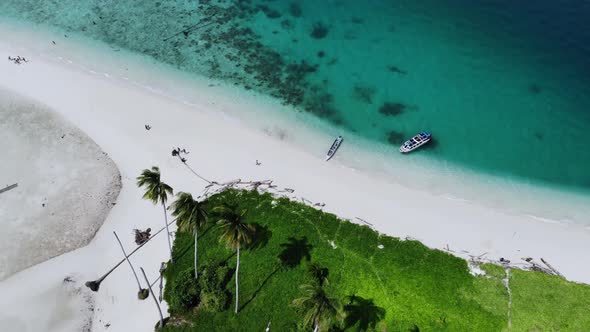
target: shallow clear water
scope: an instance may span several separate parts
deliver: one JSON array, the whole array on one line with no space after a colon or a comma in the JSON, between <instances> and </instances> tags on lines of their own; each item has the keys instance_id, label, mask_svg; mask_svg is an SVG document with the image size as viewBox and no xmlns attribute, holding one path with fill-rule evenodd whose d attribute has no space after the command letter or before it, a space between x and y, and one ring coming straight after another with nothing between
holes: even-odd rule
<instances>
[{"instance_id":1,"label":"shallow clear water","mask_svg":"<svg viewBox=\"0 0 590 332\"><path fill-rule=\"evenodd\" d=\"M65 34L75 32L107 43L115 48L125 48L177 66L182 70L225 80L244 87L265 92L335 125L381 144L374 146L382 153L397 155L398 143L419 131L428 130L434 132L435 142L415 154L449 162L487 173L519 178L584 190L590 189L590 150L586 146L586 132L590 127L590 30L584 26L590 19L590 3L572 0L523 3L506 0L469 1L465 0L425 1L310 1L132 1L64 0L60 1L4 0L0 4L0 15L62 28Z\"/></svg>"}]
</instances>

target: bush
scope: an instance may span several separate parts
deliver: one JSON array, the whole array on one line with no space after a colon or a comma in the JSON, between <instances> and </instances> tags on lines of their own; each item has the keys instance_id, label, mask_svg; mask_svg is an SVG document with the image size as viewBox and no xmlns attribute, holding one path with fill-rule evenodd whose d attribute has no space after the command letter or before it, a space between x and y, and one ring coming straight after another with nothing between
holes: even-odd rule
<instances>
[{"instance_id":1,"label":"bush","mask_svg":"<svg viewBox=\"0 0 590 332\"><path fill-rule=\"evenodd\" d=\"M225 289L225 286L228 281L229 272L229 268L226 266L217 265L219 266L210 266L204 267L202 271L199 276L199 280L201 288L204 292L210 293L219 291Z\"/></svg>"},{"instance_id":2,"label":"bush","mask_svg":"<svg viewBox=\"0 0 590 332\"><path fill-rule=\"evenodd\" d=\"M166 294L166 299L169 305L169 312L181 312L196 306L199 304L200 286L195 277L193 268L191 268L181 272L173 282L170 292Z\"/></svg>"},{"instance_id":3,"label":"bush","mask_svg":"<svg viewBox=\"0 0 590 332\"><path fill-rule=\"evenodd\" d=\"M205 311L210 312L219 312L223 311L228 308L229 301L229 297L226 291L222 290L217 290L215 291L211 291L207 292L203 291L201 294L200 308Z\"/></svg>"}]
</instances>

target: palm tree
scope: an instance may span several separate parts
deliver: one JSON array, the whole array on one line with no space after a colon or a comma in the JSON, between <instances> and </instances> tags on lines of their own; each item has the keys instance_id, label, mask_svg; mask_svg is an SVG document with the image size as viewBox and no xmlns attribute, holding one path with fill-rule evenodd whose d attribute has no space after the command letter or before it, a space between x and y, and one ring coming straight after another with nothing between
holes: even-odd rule
<instances>
[{"instance_id":1,"label":"palm tree","mask_svg":"<svg viewBox=\"0 0 590 332\"><path fill-rule=\"evenodd\" d=\"M178 227L180 231L188 232L192 230L194 234L194 241L195 245L194 254L194 263L195 279L198 275L197 270L197 253L198 229L204 226L207 215L201 203L193 199L192 195L190 193L178 192L176 201L169 207L173 210L172 215L176 217Z\"/></svg>"},{"instance_id":2,"label":"palm tree","mask_svg":"<svg viewBox=\"0 0 590 332\"><path fill-rule=\"evenodd\" d=\"M318 284L321 288L324 284L328 284L328 279L329 271L328 269L321 266L317 263L313 262L315 263L311 263L308 267L308 273L314 282Z\"/></svg>"},{"instance_id":3,"label":"palm tree","mask_svg":"<svg viewBox=\"0 0 590 332\"><path fill-rule=\"evenodd\" d=\"M300 298L293 300L292 305L300 309L304 312L304 324L305 328L313 326L313 332L327 331L335 321L340 321L342 318L342 306L339 300L328 297L323 288L316 284L312 285L308 284L300 285L300 289L303 291L304 295Z\"/></svg>"},{"instance_id":4,"label":"palm tree","mask_svg":"<svg viewBox=\"0 0 590 332\"><path fill-rule=\"evenodd\" d=\"M246 223L243 218L246 211L239 213L234 208L224 205L213 209L214 212L219 214L220 216L218 223L222 231L220 238L220 241L225 243L229 248L237 250L237 262L235 274L236 291L235 298L235 313L238 314L238 303L239 285L238 278L240 259L240 248L245 245L249 244L252 240L254 230L253 226Z\"/></svg>"},{"instance_id":5,"label":"palm tree","mask_svg":"<svg viewBox=\"0 0 590 332\"><path fill-rule=\"evenodd\" d=\"M160 180L160 172L158 167L154 166L150 170L144 169L139 177L137 177L137 185L140 187L145 187L145 191L143 198L151 201L155 204L161 203L164 209L165 223L170 254L170 261L173 262L170 238L170 233L168 227L166 201L167 203L168 194L173 195L173 189L168 185Z\"/></svg>"}]
</instances>

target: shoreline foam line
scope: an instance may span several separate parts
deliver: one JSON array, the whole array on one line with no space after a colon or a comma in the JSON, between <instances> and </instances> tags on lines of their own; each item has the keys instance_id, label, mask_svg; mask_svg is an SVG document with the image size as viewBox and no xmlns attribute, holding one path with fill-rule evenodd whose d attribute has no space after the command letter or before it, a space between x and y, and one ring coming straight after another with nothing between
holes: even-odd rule
<instances>
[{"instance_id":1,"label":"shoreline foam line","mask_svg":"<svg viewBox=\"0 0 590 332\"><path fill-rule=\"evenodd\" d=\"M0 24L0 35L23 50L35 53L42 51L63 59L65 55L74 61L74 66L86 69L85 62L94 73L105 72L118 80L127 81L123 76L133 76L132 83L147 90L192 105L207 104L214 106L216 99L231 95L248 104L250 112L244 112L238 103L227 103L216 108L249 126L266 132L270 135L297 144L298 148L314 153L320 153L319 144L337 135L338 129L319 121L308 114L301 114L290 108L285 108L276 100L231 87L190 74L180 73L167 65L158 63L148 57L126 52L113 52L109 46L72 34L59 42L59 48L53 45L37 46L59 37L47 31L34 31L38 34L31 37L24 27L17 28L10 24L3 29L12 29L10 34L5 33ZM443 161L430 159L423 156L413 156L404 159L392 158L391 148L350 134L345 151L336 159L340 163L366 173L379 175L382 180L394 182L412 189L426 190L435 195L451 195L461 199L467 199L475 204L503 210L507 213L523 215L532 214L552 219L566 219L578 223L590 223L590 194L553 186L545 186L522 179L485 174ZM421 176L403 177L409 168ZM194 92L206 90L207 97Z\"/></svg>"}]
</instances>

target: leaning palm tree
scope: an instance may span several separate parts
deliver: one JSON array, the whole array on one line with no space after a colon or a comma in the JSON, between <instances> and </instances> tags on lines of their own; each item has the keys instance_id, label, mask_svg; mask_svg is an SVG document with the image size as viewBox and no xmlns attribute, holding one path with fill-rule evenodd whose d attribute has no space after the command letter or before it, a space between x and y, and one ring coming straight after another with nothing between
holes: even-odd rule
<instances>
[{"instance_id":1,"label":"leaning palm tree","mask_svg":"<svg viewBox=\"0 0 590 332\"><path fill-rule=\"evenodd\" d=\"M150 170L144 169L139 177L137 177L137 185L140 187L145 187L145 191L143 198L151 201L155 204L161 203L164 210L165 221L168 243L170 254L170 261L173 262L172 253L172 249L170 239L170 233L168 227L166 201L167 203L168 194L173 195L173 189L165 183L161 181L159 167L153 166Z\"/></svg>"},{"instance_id":2,"label":"leaning palm tree","mask_svg":"<svg viewBox=\"0 0 590 332\"><path fill-rule=\"evenodd\" d=\"M292 306L296 307L303 311L304 315L303 323L305 328L313 327L313 332L326 331L331 327L334 322L342 320L342 306L339 300L328 297L323 288L316 284L312 285L308 284L300 285L300 288L304 294L301 298L296 299L292 301Z\"/></svg>"},{"instance_id":3,"label":"leaning palm tree","mask_svg":"<svg viewBox=\"0 0 590 332\"><path fill-rule=\"evenodd\" d=\"M220 241L225 243L228 247L237 251L237 262L235 274L236 291L235 298L235 313L238 314L238 302L239 286L238 277L240 261L240 248L248 244L252 241L254 230L253 226L246 223L245 222L243 217L246 211L243 211L238 213L235 208L224 205L213 209L214 212L220 215L218 223L222 231L220 238Z\"/></svg>"},{"instance_id":4,"label":"leaning palm tree","mask_svg":"<svg viewBox=\"0 0 590 332\"><path fill-rule=\"evenodd\" d=\"M198 229L201 228L205 225L207 216L202 204L194 199L190 193L181 192L177 193L177 198L170 207L173 210L172 215L176 217L178 227L180 231L188 232L192 230L194 234L194 241L195 245L194 250L194 264L195 278L198 278L197 267L197 253Z\"/></svg>"}]
</instances>

